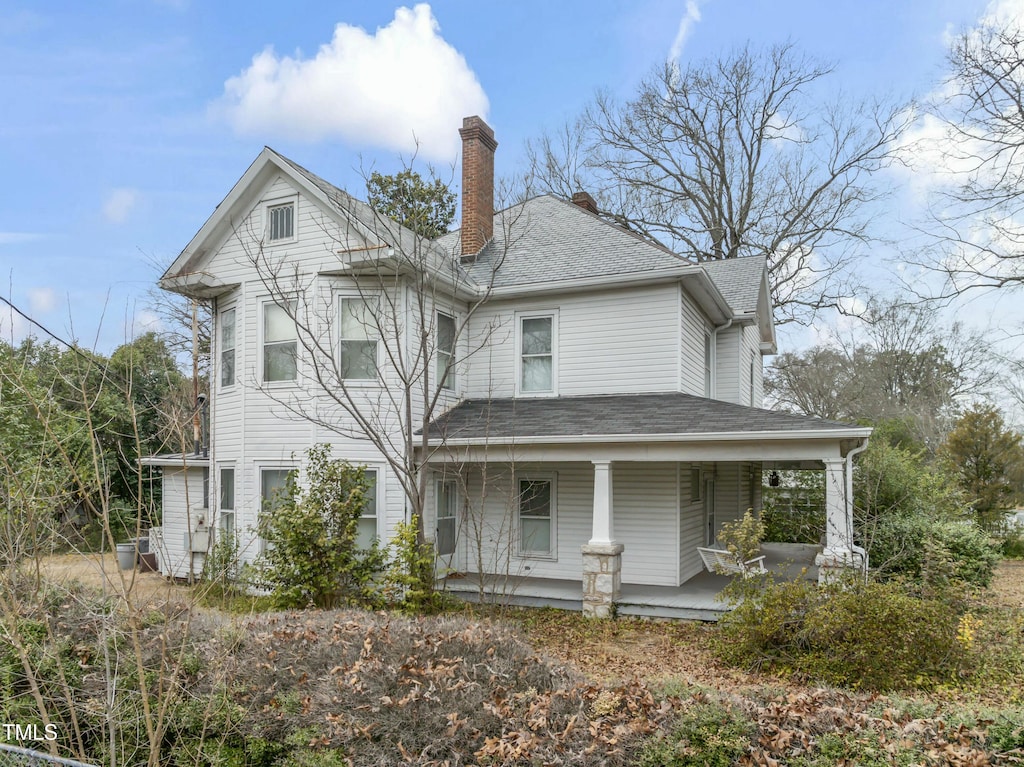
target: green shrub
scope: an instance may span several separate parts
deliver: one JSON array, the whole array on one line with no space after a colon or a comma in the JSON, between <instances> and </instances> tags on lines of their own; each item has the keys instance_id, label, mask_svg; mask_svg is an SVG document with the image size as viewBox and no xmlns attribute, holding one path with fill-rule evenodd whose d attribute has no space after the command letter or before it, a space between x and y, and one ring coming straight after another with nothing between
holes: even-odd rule
<instances>
[{"instance_id":1,"label":"green shrub","mask_svg":"<svg viewBox=\"0 0 1024 767\"><path fill-rule=\"evenodd\" d=\"M721 527L718 537L718 541L741 562L746 562L758 556L765 533L765 527L762 521L754 515L752 509L748 509L740 519L724 523Z\"/></svg>"},{"instance_id":2,"label":"green shrub","mask_svg":"<svg viewBox=\"0 0 1024 767\"><path fill-rule=\"evenodd\" d=\"M668 732L661 732L644 746L636 763L640 767L730 767L749 751L755 730L753 723L741 714L737 714L731 707L715 703L700 702L680 715Z\"/></svg>"},{"instance_id":3,"label":"green shrub","mask_svg":"<svg viewBox=\"0 0 1024 767\"><path fill-rule=\"evenodd\" d=\"M1015 559L1024 559L1024 531L1020 528L1015 528L1008 531L1001 537L1000 544L1000 552L1004 558Z\"/></svg>"},{"instance_id":4,"label":"green shrub","mask_svg":"<svg viewBox=\"0 0 1024 767\"><path fill-rule=\"evenodd\" d=\"M776 671L792 673L806 680L874 690L932 687L952 677L960 667L964 649L957 642L958 612L946 601L916 597L906 593L905 585L893 582L849 583L818 587L802 582L768 582L759 589L748 587L746 596L734 611L721 618L714 643L717 652L727 663L749 667L766 666Z\"/></svg>"},{"instance_id":5,"label":"green shrub","mask_svg":"<svg viewBox=\"0 0 1024 767\"><path fill-rule=\"evenodd\" d=\"M376 598L374 580L383 567L383 557L376 544L369 550L360 549L357 542L358 521L367 502L369 487L364 470L340 460L331 460L329 445L315 445L307 451L306 488L300 490L294 476L290 476L285 492L273 500L273 508L260 517L259 531L266 544L266 550L257 561L254 571L260 584L270 589L279 606L332 608L345 604L373 604Z\"/></svg>"}]
</instances>

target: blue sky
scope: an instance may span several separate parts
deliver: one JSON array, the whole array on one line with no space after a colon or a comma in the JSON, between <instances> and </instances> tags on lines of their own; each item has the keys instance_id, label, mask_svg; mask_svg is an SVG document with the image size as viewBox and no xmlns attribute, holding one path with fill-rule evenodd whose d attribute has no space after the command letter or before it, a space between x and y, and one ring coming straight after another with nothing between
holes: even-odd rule
<instances>
[{"instance_id":1,"label":"blue sky","mask_svg":"<svg viewBox=\"0 0 1024 767\"><path fill-rule=\"evenodd\" d=\"M0 161L5 183L0 208L0 293L53 330L106 353L152 320L145 296L161 269L176 256L266 143L354 194L362 194L359 168L394 169L416 133L423 157L443 168L455 162L457 129L466 114L481 113L497 131L497 174L512 174L522 165L524 141L575 116L599 87L626 96L652 67L677 52L681 62L715 55L736 46L792 41L809 54L837 64L831 85L855 96L878 94L901 98L929 93L942 76L947 36L976 22L990 7L985 0L772 0L691 0L471 2L442 0L419 6L345 0L292 4L198 0L115 0L32 2L5 0L0 6L0 85L4 106L0 127ZM25 333L25 322L0 309L0 332L7 340Z\"/></svg>"}]
</instances>

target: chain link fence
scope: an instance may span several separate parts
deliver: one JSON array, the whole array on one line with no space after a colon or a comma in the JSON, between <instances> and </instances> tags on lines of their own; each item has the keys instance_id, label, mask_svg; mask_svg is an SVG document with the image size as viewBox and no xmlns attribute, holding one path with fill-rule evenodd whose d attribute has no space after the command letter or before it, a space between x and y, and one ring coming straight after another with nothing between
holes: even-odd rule
<instances>
[{"instance_id":1,"label":"chain link fence","mask_svg":"<svg viewBox=\"0 0 1024 767\"><path fill-rule=\"evenodd\" d=\"M0 767L51 767L55 765L62 765L66 767L93 767L95 766L71 759L56 757L46 753L10 745L0 744Z\"/></svg>"}]
</instances>

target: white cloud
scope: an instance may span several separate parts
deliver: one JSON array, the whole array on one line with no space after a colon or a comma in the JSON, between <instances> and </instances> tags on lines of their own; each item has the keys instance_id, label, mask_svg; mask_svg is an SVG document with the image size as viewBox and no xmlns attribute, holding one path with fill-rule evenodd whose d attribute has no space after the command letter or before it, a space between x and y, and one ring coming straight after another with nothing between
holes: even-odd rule
<instances>
[{"instance_id":1,"label":"white cloud","mask_svg":"<svg viewBox=\"0 0 1024 767\"><path fill-rule=\"evenodd\" d=\"M119 224L124 222L140 198L140 194L137 189L127 188L116 188L109 193L103 205L102 211L105 218L112 223Z\"/></svg>"},{"instance_id":2,"label":"white cloud","mask_svg":"<svg viewBox=\"0 0 1024 767\"><path fill-rule=\"evenodd\" d=\"M336 137L355 143L411 153L417 146L427 159L451 161L459 153L458 129L464 116L475 115L486 117L489 99L463 56L444 40L428 3L398 8L391 23L371 34L360 28L339 22L330 43L322 45L314 58L278 56L271 47L253 57L251 66L225 82L224 94L212 109L227 119L238 133L259 133L310 141Z\"/></svg>"},{"instance_id":3,"label":"white cloud","mask_svg":"<svg viewBox=\"0 0 1024 767\"><path fill-rule=\"evenodd\" d=\"M671 45L668 57L669 63L677 62L682 52L684 47L692 32L694 26L701 20L700 3L696 0L688 0L686 6L686 10L679 24L676 35Z\"/></svg>"},{"instance_id":4,"label":"white cloud","mask_svg":"<svg viewBox=\"0 0 1024 767\"><path fill-rule=\"evenodd\" d=\"M29 303L29 310L35 316L51 312L56 306L57 301L55 291L51 288L46 287L31 289L28 291Z\"/></svg>"},{"instance_id":5,"label":"white cloud","mask_svg":"<svg viewBox=\"0 0 1024 767\"><path fill-rule=\"evenodd\" d=\"M41 239L43 235L34 233L22 232L10 232L0 231L0 245L18 244Z\"/></svg>"},{"instance_id":6,"label":"white cloud","mask_svg":"<svg viewBox=\"0 0 1024 767\"><path fill-rule=\"evenodd\" d=\"M163 330L163 323L159 315L149 310L142 310L137 312L130 318L130 322L125 324L128 338L135 338L143 334L151 331L156 332Z\"/></svg>"}]
</instances>

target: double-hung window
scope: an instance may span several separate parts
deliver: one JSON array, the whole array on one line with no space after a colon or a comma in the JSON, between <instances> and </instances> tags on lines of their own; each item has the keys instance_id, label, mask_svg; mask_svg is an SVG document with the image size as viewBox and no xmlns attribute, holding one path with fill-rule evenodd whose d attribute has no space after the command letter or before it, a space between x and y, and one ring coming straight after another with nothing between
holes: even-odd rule
<instances>
[{"instance_id":1,"label":"double-hung window","mask_svg":"<svg viewBox=\"0 0 1024 767\"><path fill-rule=\"evenodd\" d=\"M518 478L518 505L519 553L524 556L552 557L554 553L555 526L554 481L550 476L546 478Z\"/></svg>"},{"instance_id":2,"label":"double-hung window","mask_svg":"<svg viewBox=\"0 0 1024 767\"><path fill-rule=\"evenodd\" d=\"M236 315L235 309L230 309L220 313L220 382L224 387L233 385L235 381Z\"/></svg>"},{"instance_id":3,"label":"double-hung window","mask_svg":"<svg viewBox=\"0 0 1024 767\"><path fill-rule=\"evenodd\" d=\"M340 324L339 334L340 338L339 370L341 378L345 380L376 380L378 371L378 326L376 314L378 304L376 300L359 297L342 297L339 302Z\"/></svg>"},{"instance_id":4,"label":"double-hung window","mask_svg":"<svg viewBox=\"0 0 1024 767\"><path fill-rule=\"evenodd\" d=\"M368 486L365 505L358 520L357 526L356 545L362 549L368 549L378 537L377 488L377 471L372 469L365 469L365 476Z\"/></svg>"},{"instance_id":5,"label":"double-hung window","mask_svg":"<svg viewBox=\"0 0 1024 767\"><path fill-rule=\"evenodd\" d=\"M436 361L437 367L436 374L442 388L448 390L455 390L455 380L454 361L456 326L454 317L438 312L436 327Z\"/></svg>"},{"instance_id":6,"label":"double-hung window","mask_svg":"<svg viewBox=\"0 0 1024 767\"><path fill-rule=\"evenodd\" d=\"M221 534L225 540L231 540L234 535L235 525L234 526L235 516L234 510L235 504L235 471L233 467L229 468L222 467L219 472L219 517Z\"/></svg>"},{"instance_id":7,"label":"double-hung window","mask_svg":"<svg viewBox=\"0 0 1024 767\"><path fill-rule=\"evenodd\" d=\"M267 238L269 242L282 241L291 241L294 237L294 214L295 206L293 202L283 204L267 207L268 224L267 229Z\"/></svg>"},{"instance_id":8,"label":"double-hung window","mask_svg":"<svg viewBox=\"0 0 1024 767\"><path fill-rule=\"evenodd\" d=\"M275 513L279 507L287 490L289 477L295 469L289 468L265 468L260 470L260 481L261 499L259 527L261 527L266 517ZM268 543L261 535L259 539L259 554L266 553Z\"/></svg>"},{"instance_id":9,"label":"double-hung window","mask_svg":"<svg viewBox=\"0 0 1024 767\"><path fill-rule=\"evenodd\" d=\"M557 329L556 316L552 314L519 317L519 392L523 394L555 394L556 372L556 341Z\"/></svg>"},{"instance_id":10,"label":"double-hung window","mask_svg":"<svg viewBox=\"0 0 1024 767\"><path fill-rule=\"evenodd\" d=\"M282 304L268 302L263 304L263 382L295 381L297 377L297 331L294 319L297 305L295 300Z\"/></svg>"}]
</instances>

